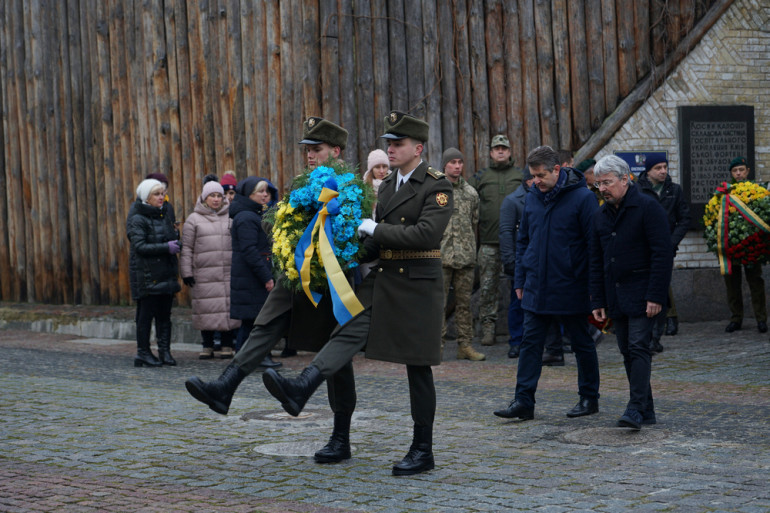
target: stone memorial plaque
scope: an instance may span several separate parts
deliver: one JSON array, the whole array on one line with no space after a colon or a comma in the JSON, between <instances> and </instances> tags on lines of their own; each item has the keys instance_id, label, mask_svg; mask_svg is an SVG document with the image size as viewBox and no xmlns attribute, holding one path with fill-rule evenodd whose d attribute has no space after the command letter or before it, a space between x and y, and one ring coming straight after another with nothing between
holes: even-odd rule
<instances>
[{"instance_id":1,"label":"stone memorial plaque","mask_svg":"<svg viewBox=\"0 0 770 513\"><path fill-rule=\"evenodd\" d=\"M738 156L745 156L751 170L749 179L754 180L754 106L737 106L678 106L678 122L681 162L681 182L686 200L690 202L693 222L691 228L702 229L702 218L705 206L713 195L717 187L731 179L728 167L731 160Z\"/></svg>"}]
</instances>

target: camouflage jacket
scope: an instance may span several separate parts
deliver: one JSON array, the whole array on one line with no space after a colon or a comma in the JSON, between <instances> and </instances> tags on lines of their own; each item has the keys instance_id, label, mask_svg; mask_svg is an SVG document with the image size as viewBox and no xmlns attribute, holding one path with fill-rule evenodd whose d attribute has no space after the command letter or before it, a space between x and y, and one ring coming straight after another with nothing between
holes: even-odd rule
<instances>
[{"instance_id":1,"label":"camouflage jacket","mask_svg":"<svg viewBox=\"0 0 770 513\"><path fill-rule=\"evenodd\" d=\"M479 197L477 191L461 177L453 185L453 193L454 203L453 212L442 239L441 244L442 266L458 269L475 265L476 257L476 231L479 220Z\"/></svg>"}]
</instances>

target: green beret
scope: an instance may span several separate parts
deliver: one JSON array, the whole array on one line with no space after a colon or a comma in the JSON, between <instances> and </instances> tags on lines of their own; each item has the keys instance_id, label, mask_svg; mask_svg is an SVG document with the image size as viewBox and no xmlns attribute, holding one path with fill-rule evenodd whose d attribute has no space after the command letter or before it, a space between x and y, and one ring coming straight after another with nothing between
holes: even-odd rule
<instances>
[{"instance_id":1,"label":"green beret","mask_svg":"<svg viewBox=\"0 0 770 513\"><path fill-rule=\"evenodd\" d=\"M748 166L747 162L745 157L735 157L730 163L729 167L729 171L731 171L733 167L740 166Z\"/></svg>"},{"instance_id":2,"label":"green beret","mask_svg":"<svg viewBox=\"0 0 770 513\"><path fill-rule=\"evenodd\" d=\"M315 144L326 143L332 146L338 146L342 149L345 149L348 136L347 130L321 117L310 117L303 123L303 140L298 144Z\"/></svg>"},{"instance_id":3,"label":"green beret","mask_svg":"<svg viewBox=\"0 0 770 513\"><path fill-rule=\"evenodd\" d=\"M587 170L596 164L596 161L593 159L588 159L581 161L576 167L576 169L584 173Z\"/></svg>"},{"instance_id":4,"label":"green beret","mask_svg":"<svg viewBox=\"0 0 770 513\"><path fill-rule=\"evenodd\" d=\"M404 113L397 111L392 111L389 115L384 118L386 130L386 133L380 137L393 140L399 140L408 137L424 142L428 140L429 126L426 122Z\"/></svg>"}]
</instances>

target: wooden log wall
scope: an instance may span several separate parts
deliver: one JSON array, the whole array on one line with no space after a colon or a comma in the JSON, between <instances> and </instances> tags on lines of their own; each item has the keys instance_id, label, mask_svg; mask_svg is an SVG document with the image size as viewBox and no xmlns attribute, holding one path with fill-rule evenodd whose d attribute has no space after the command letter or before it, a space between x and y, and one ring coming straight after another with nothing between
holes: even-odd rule
<instances>
[{"instance_id":1,"label":"wooden log wall","mask_svg":"<svg viewBox=\"0 0 770 513\"><path fill-rule=\"evenodd\" d=\"M664 61L713 6L713 0L215 0L5 0L0 3L0 106L2 110L0 172L0 300L119 305L130 301L125 217L139 181L150 172L164 172L170 179L170 196L181 221L192 209L206 174L234 170L240 179L250 175L266 176L284 191L303 166L301 123L309 115L322 115L347 127L351 134L344 157L352 163L364 163L371 149L382 147L383 117L394 108L427 118L432 128L424 157L437 167L442 150L453 145L465 153L467 174L487 165L489 139L498 132L510 136L515 164L522 165L527 152L541 143L577 151L641 80Z\"/></svg>"}]
</instances>

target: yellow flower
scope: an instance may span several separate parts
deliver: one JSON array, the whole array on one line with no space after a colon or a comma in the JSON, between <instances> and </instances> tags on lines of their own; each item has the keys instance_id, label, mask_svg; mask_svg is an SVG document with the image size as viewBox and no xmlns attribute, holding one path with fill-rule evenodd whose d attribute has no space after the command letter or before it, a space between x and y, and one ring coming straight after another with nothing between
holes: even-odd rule
<instances>
[{"instance_id":1,"label":"yellow flower","mask_svg":"<svg viewBox=\"0 0 770 513\"><path fill-rule=\"evenodd\" d=\"M286 269L286 275L289 280L294 281L298 279L299 279L299 274L298 272L295 268L291 267Z\"/></svg>"}]
</instances>

